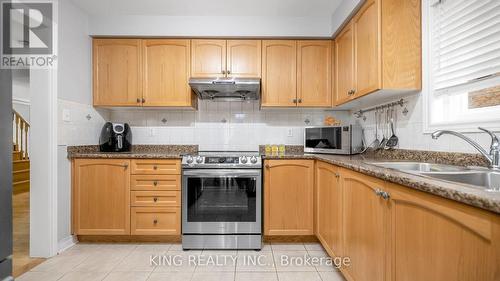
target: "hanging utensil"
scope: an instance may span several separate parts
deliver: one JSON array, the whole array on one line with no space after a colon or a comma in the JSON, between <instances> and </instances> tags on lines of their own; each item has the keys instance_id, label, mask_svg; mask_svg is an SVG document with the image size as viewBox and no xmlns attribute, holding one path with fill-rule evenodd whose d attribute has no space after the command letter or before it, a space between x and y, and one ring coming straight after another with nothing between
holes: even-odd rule
<instances>
[{"instance_id":1,"label":"hanging utensil","mask_svg":"<svg viewBox=\"0 0 500 281\"><path fill-rule=\"evenodd\" d=\"M385 113L385 117L384 124L382 132L383 132L383 138L381 142L380 141L379 149L385 148L386 144L388 140L388 133L386 128L387 128L389 112L389 108L387 108L387 110Z\"/></svg>"},{"instance_id":2,"label":"hanging utensil","mask_svg":"<svg viewBox=\"0 0 500 281\"><path fill-rule=\"evenodd\" d=\"M373 146L374 148L378 148L380 145L380 140L378 138L378 121L379 115L378 110L379 109L375 110L375 140L373 142Z\"/></svg>"},{"instance_id":3,"label":"hanging utensil","mask_svg":"<svg viewBox=\"0 0 500 281\"><path fill-rule=\"evenodd\" d=\"M390 149L396 147L398 144L398 138L395 134L394 127L394 116L393 118L394 112L394 108L391 108L390 128L392 134L389 138L385 146L385 149Z\"/></svg>"}]
</instances>

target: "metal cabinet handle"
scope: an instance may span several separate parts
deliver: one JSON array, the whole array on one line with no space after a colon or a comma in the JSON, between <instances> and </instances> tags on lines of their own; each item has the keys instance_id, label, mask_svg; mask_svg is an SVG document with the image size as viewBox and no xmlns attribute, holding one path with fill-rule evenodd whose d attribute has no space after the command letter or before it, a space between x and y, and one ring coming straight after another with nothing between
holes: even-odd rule
<instances>
[{"instance_id":1,"label":"metal cabinet handle","mask_svg":"<svg viewBox=\"0 0 500 281\"><path fill-rule=\"evenodd\" d=\"M145 98L142 98L142 103L145 103L146 102Z\"/></svg>"},{"instance_id":2,"label":"metal cabinet handle","mask_svg":"<svg viewBox=\"0 0 500 281\"><path fill-rule=\"evenodd\" d=\"M293 103L297 103L297 99L293 99L292 101Z\"/></svg>"},{"instance_id":3,"label":"metal cabinet handle","mask_svg":"<svg viewBox=\"0 0 500 281\"><path fill-rule=\"evenodd\" d=\"M139 98L138 97L136 101L138 102L136 103L141 103L141 99Z\"/></svg>"},{"instance_id":4,"label":"metal cabinet handle","mask_svg":"<svg viewBox=\"0 0 500 281\"><path fill-rule=\"evenodd\" d=\"M298 103L302 103L302 99L298 99Z\"/></svg>"},{"instance_id":5,"label":"metal cabinet handle","mask_svg":"<svg viewBox=\"0 0 500 281\"><path fill-rule=\"evenodd\" d=\"M124 163L123 166L125 170L128 168L129 164L128 163Z\"/></svg>"},{"instance_id":6,"label":"metal cabinet handle","mask_svg":"<svg viewBox=\"0 0 500 281\"><path fill-rule=\"evenodd\" d=\"M155 186L159 185L158 184L158 181L154 181L153 184Z\"/></svg>"},{"instance_id":7,"label":"metal cabinet handle","mask_svg":"<svg viewBox=\"0 0 500 281\"><path fill-rule=\"evenodd\" d=\"M158 222L158 220L156 219L152 222L155 224L159 223Z\"/></svg>"},{"instance_id":8,"label":"metal cabinet handle","mask_svg":"<svg viewBox=\"0 0 500 281\"><path fill-rule=\"evenodd\" d=\"M155 164L153 167L154 170L157 170L158 168Z\"/></svg>"},{"instance_id":9,"label":"metal cabinet handle","mask_svg":"<svg viewBox=\"0 0 500 281\"><path fill-rule=\"evenodd\" d=\"M270 167L269 163L268 165L267 163L265 166L266 169L269 169Z\"/></svg>"},{"instance_id":10,"label":"metal cabinet handle","mask_svg":"<svg viewBox=\"0 0 500 281\"><path fill-rule=\"evenodd\" d=\"M155 201L153 202L157 202L158 200L158 198L156 196L153 200Z\"/></svg>"},{"instance_id":11,"label":"metal cabinet handle","mask_svg":"<svg viewBox=\"0 0 500 281\"><path fill-rule=\"evenodd\" d=\"M335 177L338 178L340 177L340 174L339 173L335 173Z\"/></svg>"},{"instance_id":12,"label":"metal cabinet handle","mask_svg":"<svg viewBox=\"0 0 500 281\"><path fill-rule=\"evenodd\" d=\"M228 69L227 74L231 74L231 71L229 70Z\"/></svg>"},{"instance_id":13,"label":"metal cabinet handle","mask_svg":"<svg viewBox=\"0 0 500 281\"><path fill-rule=\"evenodd\" d=\"M226 74L226 71L224 70L221 71L222 74Z\"/></svg>"},{"instance_id":14,"label":"metal cabinet handle","mask_svg":"<svg viewBox=\"0 0 500 281\"><path fill-rule=\"evenodd\" d=\"M381 197L385 200L391 199L390 198L390 194L388 192L382 191Z\"/></svg>"}]
</instances>

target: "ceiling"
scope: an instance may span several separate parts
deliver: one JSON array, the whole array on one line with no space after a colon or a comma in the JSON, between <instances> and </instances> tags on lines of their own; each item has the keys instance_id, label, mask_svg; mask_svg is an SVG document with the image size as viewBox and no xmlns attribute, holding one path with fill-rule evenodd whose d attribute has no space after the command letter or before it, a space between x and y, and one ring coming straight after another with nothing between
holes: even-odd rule
<instances>
[{"instance_id":1,"label":"ceiling","mask_svg":"<svg viewBox=\"0 0 500 281\"><path fill-rule=\"evenodd\" d=\"M246 16L250 17L254 16L269 17L330 17L341 1L342 0L104 0L78 0L74 3L92 15L143 15L182 16Z\"/></svg>"}]
</instances>

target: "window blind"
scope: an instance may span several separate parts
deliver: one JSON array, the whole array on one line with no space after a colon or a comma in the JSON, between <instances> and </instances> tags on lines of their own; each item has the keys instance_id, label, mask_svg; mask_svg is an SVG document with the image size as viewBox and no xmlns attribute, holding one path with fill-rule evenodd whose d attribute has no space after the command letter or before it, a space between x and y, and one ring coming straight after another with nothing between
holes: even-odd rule
<instances>
[{"instance_id":1,"label":"window blind","mask_svg":"<svg viewBox=\"0 0 500 281\"><path fill-rule=\"evenodd\" d=\"M463 86L478 80L500 75L500 0L433 0L429 1L431 8L431 61L433 88L437 95L443 91L459 85Z\"/></svg>"}]
</instances>

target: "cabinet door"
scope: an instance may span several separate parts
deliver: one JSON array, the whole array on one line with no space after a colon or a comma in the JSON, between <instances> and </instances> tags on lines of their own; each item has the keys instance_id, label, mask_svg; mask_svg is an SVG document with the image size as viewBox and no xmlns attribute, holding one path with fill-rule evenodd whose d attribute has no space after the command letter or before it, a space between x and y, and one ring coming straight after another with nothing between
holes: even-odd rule
<instances>
[{"instance_id":1,"label":"cabinet door","mask_svg":"<svg viewBox=\"0 0 500 281\"><path fill-rule=\"evenodd\" d=\"M141 50L141 40L129 39L93 39L93 100L94 106L140 106L142 97Z\"/></svg>"},{"instance_id":2,"label":"cabinet door","mask_svg":"<svg viewBox=\"0 0 500 281\"><path fill-rule=\"evenodd\" d=\"M264 187L264 229L265 235L313 235L313 196L314 174L314 160L269 160L265 162Z\"/></svg>"},{"instance_id":3,"label":"cabinet door","mask_svg":"<svg viewBox=\"0 0 500 281\"><path fill-rule=\"evenodd\" d=\"M296 80L297 76L296 59L296 41L292 40L264 40L262 43L262 107L293 107L297 106L297 90Z\"/></svg>"},{"instance_id":4,"label":"cabinet door","mask_svg":"<svg viewBox=\"0 0 500 281\"><path fill-rule=\"evenodd\" d=\"M130 161L121 159L119 160L95 159L76 159L73 164L73 232L77 235L126 235L130 234L130 175L129 171Z\"/></svg>"},{"instance_id":5,"label":"cabinet door","mask_svg":"<svg viewBox=\"0 0 500 281\"><path fill-rule=\"evenodd\" d=\"M355 93L356 97L363 96L381 88L381 44L380 21L380 0L368 0L356 15L353 20L354 31L355 39L354 38L355 46Z\"/></svg>"},{"instance_id":6,"label":"cabinet door","mask_svg":"<svg viewBox=\"0 0 500 281\"><path fill-rule=\"evenodd\" d=\"M318 238L330 256L341 256L341 242L342 196L342 191L340 183L340 179L339 168L333 165L322 162L317 162L316 167L316 229Z\"/></svg>"},{"instance_id":7,"label":"cabinet door","mask_svg":"<svg viewBox=\"0 0 500 281\"><path fill-rule=\"evenodd\" d=\"M262 59L261 52L262 47L261 44L261 40L227 40L227 77L244 77L261 78L261 69L262 65L261 60Z\"/></svg>"},{"instance_id":8,"label":"cabinet door","mask_svg":"<svg viewBox=\"0 0 500 281\"><path fill-rule=\"evenodd\" d=\"M331 60L331 41L327 40L307 40L307 41L297 41L297 87L298 105L306 107L332 107L331 77L331 71L332 67Z\"/></svg>"},{"instance_id":9,"label":"cabinet door","mask_svg":"<svg viewBox=\"0 0 500 281\"><path fill-rule=\"evenodd\" d=\"M143 40L143 47L144 69L144 81L143 92L144 102L143 106L192 106L192 101L191 90L188 84L190 64L190 40L179 40L159 39L157 40Z\"/></svg>"},{"instance_id":10,"label":"cabinet door","mask_svg":"<svg viewBox=\"0 0 500 281\"><path fill-rule=\"evenodd\" d=\"M500 240L500 220L498 215L484 211L445 199L392 184L390 188L390 207L392 231L392 280L499 280Z\"/></svg>"},{"instance_id":11,"label":"cabinet door","mask_svg":"<svg viewBox=\"0 0 500 281\"><path fill-rule=\"evenodd\" d=\"M350 257L351 262L351 266L345 268L345 272L348 276L347 280L385 280L386 268L386 249L388 232L387 229L388 202L375 194L375 190L379 189L383 189L384 185L383 181L358 173L348 170L342 169L341 174L343 193L343 254L345 256Z\"/></svg>"},{"instance_id":12,"label":"cabinet door","mask_svg":"<svg viewBox=\"0 0 500 281\"><path fill-rule=\"evenodd\" d=\"M191 77L203 78L204 77L226 77L226 40L213 40L197 39L195 40L191 40Z\"/></svg>"},{"instance_id":13,"label":"cabinet door","mask_svg":"<svg viewBox=\"0 0 500 281\"><path fill-rule=\"evenodd\" d=\"M354 90L354 37L352 23L348 23L335 39L335 49L336 77L335 81L336 89L336 103L339 104L343 103L351 99L352 97L351 91Z\"/></svg>"}]
</instances>

